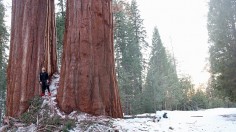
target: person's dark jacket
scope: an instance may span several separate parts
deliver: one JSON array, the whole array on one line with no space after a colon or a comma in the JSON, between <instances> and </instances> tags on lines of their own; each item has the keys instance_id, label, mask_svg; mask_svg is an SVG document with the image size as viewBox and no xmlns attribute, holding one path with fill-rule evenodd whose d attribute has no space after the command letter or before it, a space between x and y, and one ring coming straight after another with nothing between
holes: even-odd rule
<instances>
[{"instance_id":1,"label":"person's dark jacket","mask_svg":"<svg viewBox=\"0 0 236 132\"><path fill-rule=\"evenodd\" d=\"M40 75L40 83L41 81L43 85L44 83L44 85L47 84L47 80L49 80L49 77L47 72L41 72Z\"/></svg>"}]
</instances>

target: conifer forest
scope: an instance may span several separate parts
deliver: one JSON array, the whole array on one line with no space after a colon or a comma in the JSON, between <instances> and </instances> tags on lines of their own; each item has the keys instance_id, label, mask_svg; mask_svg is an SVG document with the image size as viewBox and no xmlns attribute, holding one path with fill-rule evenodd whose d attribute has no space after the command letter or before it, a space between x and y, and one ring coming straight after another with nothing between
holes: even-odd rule
<instances>
[{"instance_id":1,"label":"conifer forest","mask_svg":"<svg viewBox=\"0 0 236 132\"><path fill-rule=\"evenodd\" d=\"M30 106L29 102L35 97L41 95L41 88L38 79L42 67L45 67L50 77L57 73L60 77L56 98L57 103L60 110L68 114L74 111L80 111L95 115L99 115L110 116L114 118L123 118L124 115L133 115L145 113L154 113L161 110L176 110L185 111L225 107L225 108L236 107L236 0L208 0L208 6L207 23L209 55L208 59L206 60L209 65L208 71L210 76L205 85L195 85L192 80L191 75L179 75L178 59L172 51L176 49L169 49L162 40L162 35L157 24L152 30L152 36L148 36L141 13L138 1L134 0L15 0L11 0L11 5L5 5L4 0L0 0L0 120L0 125L4 116L18 117L28 110ZM11 22L10 27L6 25L10 22L5 18L11 15ZM6 10L10 10L12 14L7 14ZM150 43L146 38L150 38Z\"/></svg>"}]
</instances>

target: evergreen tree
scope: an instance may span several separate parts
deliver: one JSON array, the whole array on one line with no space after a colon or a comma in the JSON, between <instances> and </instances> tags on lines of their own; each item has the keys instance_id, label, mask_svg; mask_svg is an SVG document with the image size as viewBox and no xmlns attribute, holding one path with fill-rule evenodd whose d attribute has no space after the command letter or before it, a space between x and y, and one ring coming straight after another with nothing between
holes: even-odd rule
<instances>
[{"instance_id":1,"label":"evergreen tree","mask_svg":"<svg viewBox=\"0 0 236 132\"><path fill-rule=\"evenodd\" d=\"M179 81L181 90L182 90L180 95L181 97L178 104L178 109L181 110L192 110L192 109L190 105L190 99L192 95L193 97L194 92L194 88L193 90L194 85L192 84L191 77L189 76L185 76L179 79Z\"/></svg>"},{"instance_id":2,"label":"evergreen tree","mask_svg":"<svg viewBox=\"0 0 236 132\"><path fill-rule=\"evenodd\" d=\"M166 104L165 109L171 109L169 110L177 109L178 104L180 99L181 99L181 92L182 90L180 86L179 81L176 70L175 59L176 58L172 57L167 51L167 80L168 80L167 84L168 84L166 89L168 94L166 98L165 103Z\"/></svg>"},{"instance_id":3,"label":"evergreen tree","mask_svg":"<svg viewBox=\"0 0 236 132\"><path fill-rule=\"evenodd\" d=\"M137 88L133 91L136 91L137 94L142 92L142 83L143 59L141 51L141 48L145 48L144 47L146 43L145 39L146 35L146 31L144 30L143 23L143 19L141 19L140 12L138 8L136 0L132 0L131 2L130 9L128 10L130 14L129 13L128 24L129 29L128 31L129 39L127 47L129 51L128 55L129 54L131 61L134 64L131 64L132 68L130 67L131 72L133 79L132 79L134 84L133 85L134 88Z\"/></svg>"},{"instance_id":4,"label":"evergreen tree","mask_svg":"<svg viewBox=\"0 0 236 132\"><path fill-rule=\"evenodd\" d=\"M130 4L120 0L113 1L113 6L115 10L114 17L114 24L115 22L114 31L114 37L116 56L116 63L118 74L118 78L121 95L123 102L123 107L126 114L133 114L141 112L141 96L142 92L143 66L143 59L141 51L141 47L143 49L146 43L144 39L146 35L146 32L143 27L143 21L140 16L136 1L134 0Z\"/></svg>"},{"instance_id":5,"label":"evergreen tree","mask_svg":"<svg viewBox=\"0 0 236 132\"><path fill-rule=\"evenodd\" d=\"M146 47L146 43L145 39L146 35L146 32L143 26L143 20L140 15L140 13L136 0L132 0L130 5L126 6L127 10L128 19L127 23L128 27L127 29L128 39L126 50L122 59L123 59L122 63L126 73L127 73L128 77L129 85L127 88L131 88L131 92L129 95L131 98L131 113L134 114L142 112L142 99L141 97L143 89L143 70L144 72L143 66L144 62L143 64L144 59L143 58L141 49Z\"/></svg>"},{"instance_id":6,"label":"evergreen tree","mask_svg":"<svg viewBox=\"0 0 236 132\"><path fill-rule=\"evenodd\" d=\"M153 33L152 46L151 54L150 56L149 67L146 80L145 89L145 95L144 93L145 99L145 103L144 109L145 107L145 112L153 112L157 110L158 109L162 109L162 106L159 104L162 104L164 102L165 96L165 88L167 88L167 70L168 72L167 66L168 62L165 48L163 45L158 31L157 28L155 28Z\"/></svg>"},{"instance_id":7,"label":"evergreen tree","mask_svg":"<svg viewBox=\"0 0 236 132\"><path fill-rule=\"evenodd\" d=\"M3 3L2 0L0 0L0 125L1 123L2 116L5 114L5 109L6 91L6 69L8 56L7 55L8 45L7 45L9 34L4 23L5 12L5 8Z\"/></svg>"},{"instance_id":8,"label":"evergreen tree","mask_svg":"<svg viewBox=\"0 0 236 132\"><path fill-rule=\"evenodd\" d=\"M57 39L57 47L58 63L59 67L61 67L61 60L63 48L63 39L65 27L65 21L66 5L65 7L66 0L59 0L57 6L59 10L56 14L56 23Z\"/></svg>"},{"instance_id":9,"label":"evergreen tree","mask_svg":"<svg viewBox=\"0 0 236 132\"><path fill-rule=\"evenodd\" d=\"M131 88L128 88L129 81L127 77L128 74L126 73L122 64L121 64L127 48L126 48L128 44L128 40L129 38L127 33L128 31L128 27L127 23L128 17L126 9L127 3L121 0L114 0L113 3L113 7L114 13L113 17L114 21L114 39L115 53L116 67L118 82L119 87L120 91L121 100L124 111L126 113L129 111L130 107L129 108L130 104L131 101L127 95L130 95L131 93Z\"/></svg>"},{"instance_id":10,"label":"evergreen tree","mask_svg":"<svg viewBox=\"0 0 236 132\"><path fill-rule=\"evenodd\" d=\"M173 109L172 106L173 105L177 103L179 99L179 95L178 95L180 92L178 79L173 60L167 53L165 48L162 43L159 33L157 28L154 28L152 43L152 47L149 64L149 67L147 75L144 93L144 106L145 112L155 112L156 110L167 109Z\"/></svg>"},{"instance_id":11,"label":"evergreen tree","mask_svg":"<svg viewBox=\"0 0 236 132\"><path fill-rule=\"evenodd\" d=\"M212 80L214 80L214 83L213 88L219 90L223 96L228 96L232 101L236 101L236 65L236 29L235 25L236 19L236 1L234 0L210 0L209 4L208 23L208 31L210 43L210 60L212 76Z\"/></svg>"}]
</instances>

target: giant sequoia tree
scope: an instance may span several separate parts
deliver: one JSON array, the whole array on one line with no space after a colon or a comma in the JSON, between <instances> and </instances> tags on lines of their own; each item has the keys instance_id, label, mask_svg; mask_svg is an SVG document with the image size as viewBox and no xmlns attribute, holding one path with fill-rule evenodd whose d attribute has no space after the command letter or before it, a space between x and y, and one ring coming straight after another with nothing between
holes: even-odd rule
<instances>
[{"instance_id":1,"label":"giant sequoia tree","mask_svg":"<svg viewBox=\"0 0 236 132\"><path fill-rule=\"evenodd\" d=\"M54 6L54 0L12 0L12 22L11 29L10 50L9 63L7 73L7 115L12 116L18 116L25 111L28 107L28 102L34 95L38 95L40 91L38 80L38 75L42 66L46 67L50 75L57 71L56 54L55 29Z\"/></svg>"},{"instance_id":2,"label":"giant sequoia tree","mask_svg":"<svg viewBox=\"0 0 236 132\"><path fill-rule=\"evenodd\" d=\"M114 117L122 117L122 113L119 95L114 67L114 58L113 35L113 28L111 0L69 0L67 3L66 24L66 28L64 36L64 42L60 83L57 97L59 106L62 110L68 113L74 110L78 110L96 115L108 115Z\"/></svg>"},{"instance_id":3,"label":"giant sequoia tree","mask_svg":"<svg viewBox=\"0 0 236 132\"><path fill-rule=\"evenodd\" d=\"M210 0L209 4L208 23L208 29L210 44L210 60L213 83L212 86L215 89L219 90L222 94L224 96L228 96L232 101L236 101L236 95L235 97L236 91L236 24L235 26L236 20L236 1L234 0Z\"/></svg>"}]
</instances>

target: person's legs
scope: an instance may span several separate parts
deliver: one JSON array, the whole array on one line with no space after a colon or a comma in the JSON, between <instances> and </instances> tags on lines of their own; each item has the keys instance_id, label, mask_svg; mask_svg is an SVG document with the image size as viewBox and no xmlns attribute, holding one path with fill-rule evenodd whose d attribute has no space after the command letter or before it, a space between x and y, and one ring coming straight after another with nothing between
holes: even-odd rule
<instances>
[{"instance_id":1,"label":"person's legs","mask_svg":"<svg viewBox=\"0 0 236 132\"><path fill-rule=\"evenodd\" d=\"M42 84L42 92L41 96L44 96L45 95L46 85L44 84Z\"/></svg>"},{"instance_id":2,"label":"person's legs","mask_svg":"<svg viewBox=\"0 0 236 132\"><path fill-rule=\"evenodd\" d=\"M49 85L46 86L46 87L48 91L48 95L51 96L50 89L49 90Z\"/></svg>"}]
</instances>

